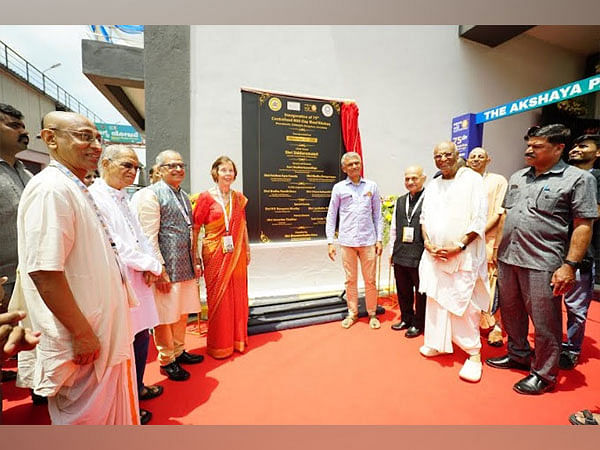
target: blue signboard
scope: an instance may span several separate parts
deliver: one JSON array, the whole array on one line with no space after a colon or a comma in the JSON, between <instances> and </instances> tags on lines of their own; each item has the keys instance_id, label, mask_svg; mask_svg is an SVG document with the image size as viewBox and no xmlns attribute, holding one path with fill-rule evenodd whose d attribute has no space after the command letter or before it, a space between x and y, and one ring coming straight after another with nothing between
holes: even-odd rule
<instances>
[{"instance_id":1,"label":"blue signboard","mask_svg":"<svg viewBox=\"0 0 600 450\"><path fill-rule=\"evenodd\" d=\"M465 114L452 119L452 140L455 144L460 155L461 156L466 159L471 149L482 145L483 125L475 123L475 114Z\"/></svg>"},{"instance_id":2,"label":"blue signboard","mask_svg":"<svg viewBox=\"0 0 600 450\"><path fill-rule=\"evenodd\" d=\"M479 124L499 119L569 99L594 92L600 91L600 74L588 78L570 83L564 85L544 92L519 99L509 103L485 110L476 114L476 123Z\"/></svg>"},{"instance_id":3,"label":"blue signboard","mask_svg":"<svg viewBox=\"0 0 600 450\"><path fill-rule=\"evenodd\" d=\"M97 122L95 124L99 132L102 136L103 140L114 143L142 143L143 139L139 132L135 130L136 129L129 125L110 124Z\"/></svg>"}]
</instances>

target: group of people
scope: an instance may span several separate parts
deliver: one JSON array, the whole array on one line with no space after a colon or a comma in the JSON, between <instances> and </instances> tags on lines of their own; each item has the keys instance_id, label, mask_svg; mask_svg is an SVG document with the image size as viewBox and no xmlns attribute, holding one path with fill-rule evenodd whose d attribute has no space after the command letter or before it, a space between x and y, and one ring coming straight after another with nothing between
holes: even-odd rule
<instances>
[{"instance_id":1,"label":"group of people","mask_svg":"<svg viewBox=\"0 0 600 450\"><path fill-rule=\"evenodd\" d=\"M17 385L32 388L32 395L47 402L52 424L147 424L152 412L139 408L139 402L162 395L163 386L145 386L143 380L151 329L162 373L175 382L190 379L190 372L181 366L201 363L205 356L185 351L187 316L200 310L198 278L205 275L209 316L207 354L219 359L247 349L247 268L250 258L245 215L246 197L230 188L238 173L234 161L224 156L214 162L211 172L215 187L197 197L194 208L181 186L187 168L179 153L168 149L157 155L153 184L136 192L130 201L125 188L133 183L141 166L135 151L125 145L102 146L102 138L92 121L76 113L54 111L44 116L41 137L52 156L49 166L33 177L14 156L27 147L28 137L21 112L10 106L0 103L0 141L3 194L10 195L10 204L1 203L11 215L3 226L3 233L13 233L14 249L3 246L3 272L9 275L1 305L10 303L11 315L1 316L3 352L18 353ZM100 174L94 181L85 179L98 168ZM203 231L202 244L199 248L197 240ZM11 337L6 346L4 336Z\"/></svg>"},{"instance_id":2,"label":"group of people","mask_svg":"<svg viewBox=\"0 0 600 450\"><path fill-rule=\"evenodd\" d=\"M181 188L187 166L175 150L161 151L152 170L152 184L129 197L124 189L133 183L141 164L134 150L121 144L102 147L102 139L93 123L79 114L57 111L45 115L41 137L52 156L49 166L33 177L14 156L29 144L22 113L9 105L0 104L0 180L2 191L2 270L5 292L0 298L0 359L19 351L17 383L47 401L52 424L147 424L152 412L139 408L139 402L160 396L164 388L143 383L151 329L162 373L173 381L185 381L192 375L182 366L202 363L204 356L185 351L187 316L200 310L198 277L205 276L208 308L207 355L222 359L247 348L248 295L246 270L251 258L245 214L247 198L231 187L238 174L235 162L223 155L210 167L214 187L190 198ZM526 134L525 167L508 180L487 170L491 158L484 148L473 148L463 168L455 144L443 141L434 148L433 159L439 171L425 187L426 177L421 167L412 165L403 172L407 193L397 199L392 217L389 252L394 268L401 317L391 328L404 331L407 338L425 337L419 352L427 358L453 352L454 343L468 355L458 376L473 383L482 377L480 326L489 331L488 344L501 346L503 331L508 335L506 355L485 360L490 367L528 372L513 388L520 394L540 394L554 389L559 368L572 370L578 363L593 286L593 267L597 257L598 171L592 167L600 151L600 135L578 136L568 154L571 166L560 159L571 132L561 124L530 128ZM383 253L383 222L378 185L362 177L361 155L350 151L341 158L342 171L348 176L333 187L325 226L330 260L336 259L336 229L345 276L348 313L340 325L347 330L359 320L358 263L365 283L365 305L370 329L382 327L377 317L376 258ZM562 298L567 308L567 339L562 343ZM533 321L535 352L527 340L529 319ZM99 169L99 176L87 186L86 175ZM573 416L576 421L590 420L588 416Z\"/></svg>"},{"instance_id":3,"label":"group of people","mask_svg":"<svg viewBox=\"0 0 600 450\"><path fill-rule=\"evenodd\" d=\"M594 169L594 163L600 155L600 135L583 135L576 138L568 154L569 165L562 158L565 146L571 142L570 130L561 123L529 128L526 135L525 168L514 173L508 182L502 175L487 172L491 158L484 148L472 148L463 168L454 142L443 142L434 147L433 156L438 172L425 188L426 178L420 166L405 168L405 186L408 192L396 200L390 230L390 261L393 265L401 320L391 326L395 330L405 330L406 338L425 337L419 352L427 358L453 352L453 343L465 352L467 357L458 377L470 382L480 381L482 372L480 328L488 331L488 344L494 346L503 346L503 329L507 336L507 354L485 360L488 367L521 370L529 374L512 387L519 394L536 395L555 389L559 369L571 370L577 365L582 347L587 313L593 293L593 270L598 251L598 227L593 225L598 216L600 170ZM360 260L365 286L365 299L370 328L380 328L376 316L375 259L382 251L382 223L380 199L376 183L362 178L360 154L349 152L341 158L342 169L348 177L334 186L328 211L326 231L329 257L333 260L336 254L334 243L336 221L339 217L338 237L346 278L348 313L341 326L347 329L357 322L357 265ZM562 309L563 297L567 313L567 337L562 339ZM527 339L530 318L534 327L534 352Z\"/></svg>"}]
</instances>

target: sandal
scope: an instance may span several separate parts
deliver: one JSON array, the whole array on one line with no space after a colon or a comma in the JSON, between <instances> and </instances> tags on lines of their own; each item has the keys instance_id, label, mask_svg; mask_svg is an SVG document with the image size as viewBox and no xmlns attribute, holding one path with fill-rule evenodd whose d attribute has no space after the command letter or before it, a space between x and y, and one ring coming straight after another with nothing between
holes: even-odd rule
<instances>
[{"instance_id":1,"label":"sandal","mask_svg":"<svg viewBox=\"0 0 600 450\"><path fill-rule=\"evenodd\" d=\"M155 398L159 396L163 393L163 387L158 385L155 385L151 386L144 386L142 390L142 392L139 396L139 400L149 400Z\"/></svg>"},{"instance_id":2,"label":"sandal","mask_svg":"<svg viewBox=\"0 0 600 450\"><path fill-rule=\"evenodd\" d=\"M579 411L569 417L569 420L572 425L599 425L598 421L594 417L590 411L586 409L586 410ZM584 418L583 423L577 416L578 414L582 414Z\"/></svg>"},{"instance_id":3,"label":"sandal","mask_svg":"<svg viewBox=\"0 0 600 450\"><path fill-rule=\"evenodd\" d=\"M150 411L142 409L140 409L140 421L141 425L145 425L146 424L150 421L152 417L152 413Z\"/></svg>"}]
</instances>

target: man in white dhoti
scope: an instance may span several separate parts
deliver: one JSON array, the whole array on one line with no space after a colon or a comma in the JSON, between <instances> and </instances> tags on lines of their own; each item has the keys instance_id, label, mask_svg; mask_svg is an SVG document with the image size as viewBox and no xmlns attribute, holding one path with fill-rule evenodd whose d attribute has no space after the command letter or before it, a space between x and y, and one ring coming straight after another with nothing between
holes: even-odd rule
<instances>
[{"instance_id":1,"label":"man in white dhoti","mask_svg":"<svg viewBox=\"0 0 600 450\"><path fill-rule=\"evenodd\" d=\"M201 266L196 254L192 253L192 214L191 205L187 195L180 187L185 175L185 165L180 154L172 150L166 150L157 155L156 162L159 167L161 180L137 192L132 199L132 205L138 214L141 225L165 268L165 275L156 282L154 291L159 321L159 325L154 328L154 341L159 353L158 357L162 373L175 381L186 381L191 374L180 366L183 364L196 364L203 361L203 355L192 354L185 351L185 335L188 313L197 312L200 308L199 290L196 279L201 275Z\"/></svg>"},{"instance_id":2,"label":"man in white dhoti","mask_svg":"<svg viewBox=\"0 0 600 450\"><path fill-rule=\"evenodd\" d=\"M93 123L79 114L64 112L51 112L44 117L41 136L48 148L52 159L48 167L32 178L24 190L19 207L17 220L19 263L15 288L11 301L11 308L27 310L33 329L41 331L42 337L35 351L32 384L35 393L47 397L52 424L139 424L138 401L134 381L127 291L125 278L105 225L91 196L82 181L88 171L95 168L101 153L101 137Z\"/></svg>"},{"instance_id":3,"label":"man in white dhoti","mask_svg":"<svg viewBox=\"0 0 600 450\"><path fill-rule=\"evenodd\" d=\"M458 167L458 152L453 142L442 142L434 148L434 160L442 176L431 181L426 190L422 208L421 222L425 248L419 267L420 291L427 294L424 343L419 352L426 357L453 352L452 341L467 353L468 357L459 374L462 379L474 382L480 381L482 372L479 325L481 311L488 309L489 297L485 241L485 230L487 218L486 192L481 177L471 169Z\"/></svg>"},{"instance_id":4,"label":"man in white dhoti","mask_svg":"<svg viewBox=\"0 0 600 450\"><path fill-rule=\"evenodd\" d=\"M125 188L133 183L140 166L136 153L130 148L123 145L111 145L104 150L100 164L101 176L88 188L104 218L118 250L121 260L126 267L129 281L140 305L130 309L132 324L132 331L135 336L133 342L139 400L146 400L162 395L163 390L162 386L144 386L143 380L149 344L149 329L159 323L151 285L162 273L162 265L155 254L151 245L142 230L136 215L130 208ZM140 408L140 420L142 424L148 423L152 416L151 412Z\"/></svg>"}]
</instances>

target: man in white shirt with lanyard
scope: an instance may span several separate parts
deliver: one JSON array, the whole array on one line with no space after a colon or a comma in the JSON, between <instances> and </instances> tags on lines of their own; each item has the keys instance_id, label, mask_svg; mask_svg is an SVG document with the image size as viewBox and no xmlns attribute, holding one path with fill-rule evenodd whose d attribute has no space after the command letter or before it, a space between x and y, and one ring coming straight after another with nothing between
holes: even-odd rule
<instances>
[{"instance_id":1,"label":"man in white shirt with lanyard","mask_svg":"<svg viewBox=\"0 0 600 450\"><path fill-rule=\"evenodd\" d=\"M131 348L131 334L128 310L134 300L128 294L126 274L111 237L94 201L82 181L88 171L96 167L102 151L100 135L92 122L79 114L67 112L51 112L44 117L41 136L49 150L52 161L48 167L32 178L24 190L19 207L17 223L19 260L15 289L10 308L26 309L34 329L41 331L42 338L35 351L33 387L35 393L47 397L52 424L139 424L138 401Z\"/></svg>"}]
</instances>

